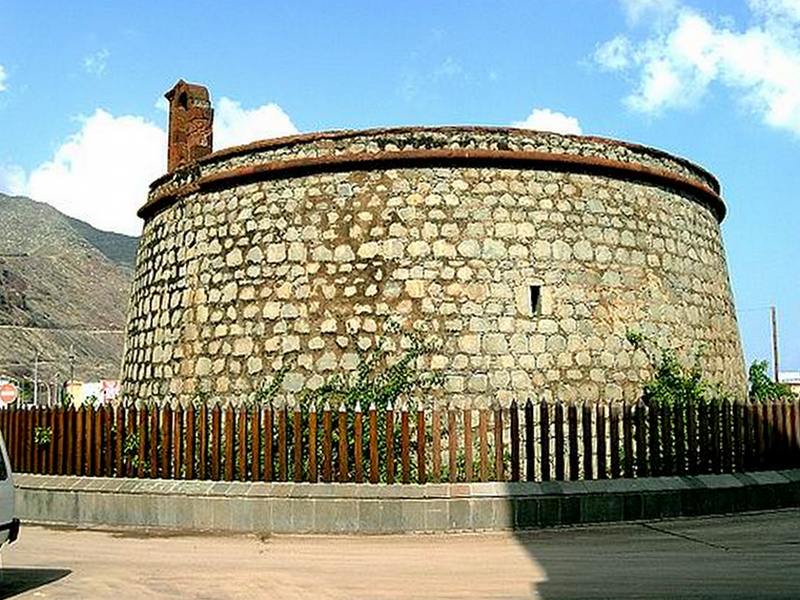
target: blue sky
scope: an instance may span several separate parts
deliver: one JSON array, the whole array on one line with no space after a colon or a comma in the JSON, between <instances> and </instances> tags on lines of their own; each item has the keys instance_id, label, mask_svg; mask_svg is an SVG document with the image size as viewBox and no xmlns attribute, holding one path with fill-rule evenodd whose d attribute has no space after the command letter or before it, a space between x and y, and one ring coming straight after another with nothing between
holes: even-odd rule
<instances>
[{"instance_id":1,"label":"blue sky","mask_svg":"<svg viewBox=\"0 0 800 600\"><path fill-rule=\"evenodd\" d=\"M800 370L800 237L798 155L800 148L800 0L685 1L671 0L545 0L522 2L203 2L49 2L0 0L0 191L24 193L103 228L136 234L140 225L132 214L143 200L147 183L164 171L166 114L160 97L179 77L209 85L217 112L215 147L298 131L408 124L521 124L608 136L656 146L698 162L720 177L729 211L723 230L747 359L769 356L768 305L779 306L782 368Z\"/></svg>"}]
</instances>

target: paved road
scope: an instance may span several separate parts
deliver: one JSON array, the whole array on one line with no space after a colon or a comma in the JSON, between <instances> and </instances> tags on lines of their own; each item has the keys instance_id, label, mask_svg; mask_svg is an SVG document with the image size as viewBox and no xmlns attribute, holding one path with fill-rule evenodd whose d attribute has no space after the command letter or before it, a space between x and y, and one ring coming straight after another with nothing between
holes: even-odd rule
<instances>
[{"instance_id":1,"label":"paved road","mask_svg":"<svg viewBox=\"0 0 800 600\"><path fill-rule=\"evenodd\" d=\"M26 527L19 542L4 551L0 598L110 598L117 600L148 598L392 599L397 598L779 598L800 599L800 511L792 510L742 516L553 530L518 534L495 534L345 537L278 536L274 537L165 535Z\"/></svg>"}]
</instances>

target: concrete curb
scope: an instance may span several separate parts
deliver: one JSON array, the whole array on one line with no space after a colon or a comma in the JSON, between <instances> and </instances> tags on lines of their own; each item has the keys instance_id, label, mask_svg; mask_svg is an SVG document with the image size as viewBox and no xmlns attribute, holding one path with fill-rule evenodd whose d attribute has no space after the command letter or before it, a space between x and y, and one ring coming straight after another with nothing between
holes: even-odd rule
<instances>
[{"instance_id":1,"label":"concrete curb","mask_svg":"<svg viewBox=\"0 0 800 600\"><path fill-rule=\"evenodd\" d=\"M400 485L261 483L119 479L64 476L15 475L17 514L23 521L88 526L126 526L204 531L282 533L399 533L531 529L553 526L720 514L800 506L800 469L792 470L715 475L571 482L542 482Z\"/></svg>"}]
</instances>

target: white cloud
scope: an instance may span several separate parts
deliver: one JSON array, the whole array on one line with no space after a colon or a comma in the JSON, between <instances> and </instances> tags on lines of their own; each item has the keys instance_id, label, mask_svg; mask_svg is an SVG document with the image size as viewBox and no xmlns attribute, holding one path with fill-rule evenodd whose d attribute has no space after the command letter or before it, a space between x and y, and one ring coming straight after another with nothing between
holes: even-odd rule
<instances>
[{"instance_id":1,"label":"white cloud","mask_svg":"<svg viewBox=\"0 0 800 600\"><path fill-rule=\"evenodd\" d=\"M118 117L98 108L91 116L80 119L81 129L66 140L56 151L52 159L35 168L27 179L26 192L31 198L48 203L64 213L90 223L97 228L135 235L140 234L141 222L135 215L136 211L145 201L149 183L165 171L167 142L165 132L156 125L140 117L127 115Z\"/></svg>"},{"instance_id":2,"label":"white cloud","mask_svg":"<svg viewBox=\"0 0 800 600\"><path fill-rule=\"evenodd\" d=\"M513 122L514 127L537 130L568 134L581 134L582 132L578 119L546 108L534 108L528 117L522 121Z\"/></svg>"},{"instance_id":3,"label":"white cloud","mask_svg":"<svg viewBox=\"0 0 800 600\"><path fill-rule=\"evenodd\" d=\"M110 52L105 48L83 58L83 69L89 74L99 77L103 75L106 69Z\"/></svg>"},{"instance_id":4,"label":"white cloud","mask_svg":"<svg viewBox=\"0 0 800 600\"><path fill-rule=\"evenodd\" d=\"M628 20L632 24L636 24L642 21L646 18L650 20L658 19L673 12L678 5L678 0L621 0L622 6Z\"/></svg>"},{"instance_id":5,"label":"white cloud","mask_svg":"<svg viewBox=\"0 0 800 600\"><path fill-rule=\"evenodd\" d=\"M61 144L51 159L35 168L29 174L16 165L0 166L0 189L12 194L26 195L36 200L46 202L65 214L85 221L100 229L135 235L141 233L141 222L136 216L136 211L146 200L149 184L166 171L167 135L163 128L141 117L129 115L115 116L102 109L96 109L92 116L79 118L80 129ZM296 129L288 115L276 104L268 104L252 109L243 109L239 102L223 97L216 105L214 128L214 148L218 149L260 139L296 133Z\"/></svg>"},{"instance_id":6,"label":"white cloud","mask_svg":"<svg viewBox=\"0 0 800 600\"><path fill-rule=\"evenodd\" d=\"M274 103L269 103L253 109L244 109L239 102L223 96L216 104L215 109L213 135L214 148L219 149L263 139L295 134L298 130L280 106Z\"/></svg>"},{"instance_id":7,"label":"white cloud","mask_svg":"<svg viewBox=\"0 0 800 600\"><path fill-rule=\"evenodd\" d=\"M7 75L3 65L0 65L0 92L5 91L7 88L5 84L6 78L7 80Z\"/></svg>"},{"instance_id":8,"label":"white cloud","mask_svg":"<svg viewBox=\"0 0 800 600\"><path fill-rule=\"evenodd\" d=\"M636 43L624 36L618 36L600 46L593 57L605 70L632 71L638 78L637 88L626 98L626 103L636 111L656 114L668 109L696 105L708 92L712 85L719 84L730 91L768 125L788 130L800 135L800 0L749 0L755 22L747 29L737 30L730 25L717 24L691 8L676 5L668 28L652 28L649 38Z\"/></svg>"}]
</instances>

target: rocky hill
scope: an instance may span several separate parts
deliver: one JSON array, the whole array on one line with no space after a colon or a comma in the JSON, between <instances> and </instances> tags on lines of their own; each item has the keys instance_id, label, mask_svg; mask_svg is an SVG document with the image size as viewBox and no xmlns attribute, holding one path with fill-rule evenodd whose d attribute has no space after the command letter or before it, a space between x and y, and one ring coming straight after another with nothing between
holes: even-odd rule
<instances>
[{"instance_id":1,"label":"rocky hill","mask_svg":"<svg viewBox=\"0 0 800 600\"><path fill-rule=\"evenodd\" d=\"M24 197L12 197L0 194L0 374L9 374L19 377L31 377L35 358L39 354L40 376L47 381L67 379L72 369L76 379L118 378L124 340L124 331L129 291L138 238L98 230L83 222L64 215L50 206Z\"/></svg>"}]
</instances>

